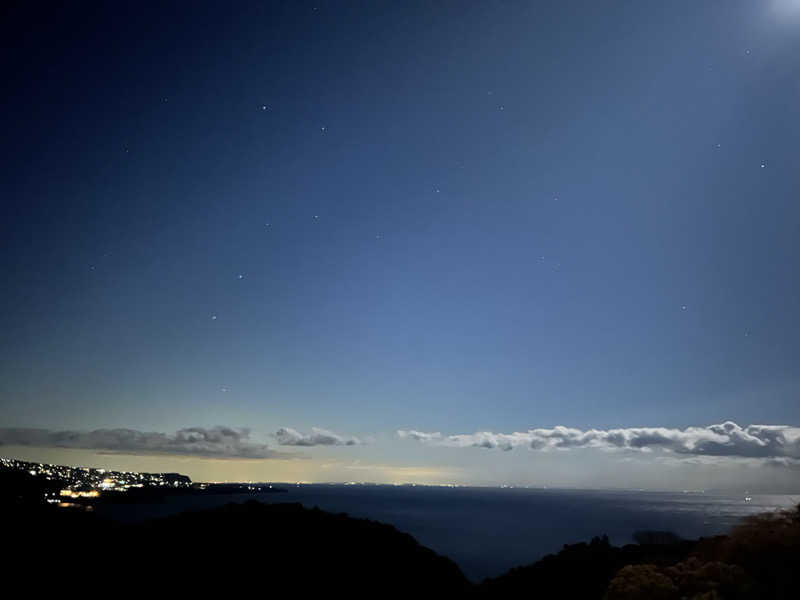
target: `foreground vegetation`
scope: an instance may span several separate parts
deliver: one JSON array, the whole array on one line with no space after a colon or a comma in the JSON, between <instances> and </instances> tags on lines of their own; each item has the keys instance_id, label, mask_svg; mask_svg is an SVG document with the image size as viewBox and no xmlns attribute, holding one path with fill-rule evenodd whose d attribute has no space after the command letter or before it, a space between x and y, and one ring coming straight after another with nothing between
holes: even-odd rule
<instances>
[{"instance_id":1,"label":"foreground vegetation","mask_svg":"<svg viewBox=\"0 0 800 600\"><path fill-rule=\"evenodd\" d=\"M642 543L617 547L611 546L606 538L595 538L591 542L565 546L558 554L550 555L531 565L513 569L503 576L483 582L478 588L479 593L487 597L498 597L535 590L545 597L592 598L609 600L736 599L792 599L800 597L800 504L795 509L745 518L730 534L692 541L672 539L667 534L639 536Z\"/></svg>"},{"instance_id":2,"label":"foreground vegetation","mask_svg":"<svg viewBox=\"0 0 800 600\"><path fill-rule=\"evenodd\" d=\"M226 595L289 593L302 596L343 593L350 597L438 596L575 598L626 600L797 598L800 567L800 509L752 517L725 536L688 541L660 532L638 535L638 543L615 548L603 537L565 547L558 553L479 584L471 584L453 562L418 544L412 537L386 524L304 508L299 504L264 504L253 501L204 511L191 512L135 525L110 522L84 510L35 505L0 494L4 522L2 542L9 560L4 563L6 578L27 581L44 593L115 593L130 589L157 596Z\"/></svg>"}]
</instances>

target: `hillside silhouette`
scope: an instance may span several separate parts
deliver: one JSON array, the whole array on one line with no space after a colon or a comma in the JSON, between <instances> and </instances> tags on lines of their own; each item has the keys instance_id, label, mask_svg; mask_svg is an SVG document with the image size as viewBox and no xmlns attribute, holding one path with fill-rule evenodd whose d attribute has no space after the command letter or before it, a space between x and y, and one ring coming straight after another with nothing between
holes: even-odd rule
<instances>
[{"instance_id":1,"label":"hillside silhouette","mask_svg":"<svg viewBox=\"0 0 800 600\"><path fill-rule=\"evenodd\" d=\"M565 545L559 553L549 555L530 565L512 569L500 577L488 579L476 587L476 593L483 597L503 598L529 593L534 590L544 598L585 598L611 600L664 600L771 599L788 600L800 597L800 504L792 510L747 517L730 534L695 540L681 540L669 532L638 532L633 536L642 543L617 547L610 545L606 537L596 537L588 543Z\"/></svg>"},{"instance_id":2,"label":"hillside silhouette","mask_svg":"<svg viewBox=\"0 0 800 600\"><path fill-rule=\"evenodd\" d=\"M604 535L585 543L565 545L561 551L477 584L470 583L452 561L417 543L415 539L389 525L304 507L298 503L264 504L254 501L181 514L137 524L123 524L107 520L85 510L36 505L6 498L2 505L5 522L3 545L7 577L35 583L37 590L47 593L99 589L106 591L137 590L157 597L194 595L291 594L300 596L342 594L351 597L397 596L579 598L606 600L796 599L800 564L800 509L748 518L728 535L696 540L680 540L667 532L641 532L635 537L644 543L614 547Z\"/></svg>"},{"instance_id":3,"label":"hillside silhouette","mask_svg":"<svg viewBox=\"0 0 800 600\"><path fill-rule=\"evenodd\" d=\"M193 594L234 595L283 591L301 594L344 592L348 595L417 594L423 589L438 594L464 593L470 584L454 562L417 543L415 539L389 525L303 507L298 503L268 504L252 501L196 512L188 512L135 525L113 523L81 509L64 509L42 506L15 506L3 539L4 550L13 559L6 573L24 574L45 591L62 592L88 579L105 589L139 587L160 597L176 594L180 597ZM5 505L7 517L12 507Z\"/></svg>"}]
</instances>

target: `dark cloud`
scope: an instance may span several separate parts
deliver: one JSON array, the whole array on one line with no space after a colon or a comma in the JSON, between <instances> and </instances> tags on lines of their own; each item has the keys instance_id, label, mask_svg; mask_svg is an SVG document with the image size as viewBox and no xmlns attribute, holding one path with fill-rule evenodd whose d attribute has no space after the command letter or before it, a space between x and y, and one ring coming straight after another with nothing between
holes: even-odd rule
<instances>
[{"instance_id":1,"label":"dark cloud","mask_svg":"<svg viewBox=\"0 0 800 600\"><path fill-rule=\"evenodd\" d=\"M249 441L250 432L247 428L240 429L218 426L210 428L192 427L179 430L172 434L139 431L131 429L99 429L91 431L79 431L24 428L0 428L0 445L11 445L98 450L130 454L168 454L226 458L252 458L257 459L285 457L289 455L269 449L266 444Z\"/></svg>"},{"instance_id":2,"label":"dark cloud","mask_svg":"<svg viewBox=\"0 0 800 600\"><path fill-rule=\"evenodd\" d=\"M316 446L320 445L331 446L347 446L358 445L362 443L358 438L352 437L344 437L330 431L319 428L312 427L310 434L304 434L291 428L281 428L274 434L280 445L291 446Z\"/></svg>"},{"instance_id":3,"label":"dark cloud","mask_svg":"<svg viewBox=\"0 0 800 600\"><path fill-rule=\"evenodd\" d=\"M681 429L657 427L649 427L601 430L593 429L583 430L559 426L549 429L532 429L525 432L504 433L482 432L444 436L440 433L429 433L401 430L397 432L399 437L442 446L496 448L508 450L518 446L525 446L535 450L543 450L579 448L649 450L658 449L686 455L724 456L758 458L800 458L800 428L787 425L752 425L741 427L730 420L721 424Z\"/></svg>"}]
</instances>

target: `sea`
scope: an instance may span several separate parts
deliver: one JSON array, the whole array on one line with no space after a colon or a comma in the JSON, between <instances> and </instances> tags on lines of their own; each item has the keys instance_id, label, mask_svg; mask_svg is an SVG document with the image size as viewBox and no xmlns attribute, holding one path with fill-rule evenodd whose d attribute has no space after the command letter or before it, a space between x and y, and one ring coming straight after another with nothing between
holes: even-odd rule
<instances>
[{"instance_id":1,"label":"sea","mask_svg":"<svg viewBox=\"0 0 800 600\"><path fill-rule=\"evenodd\" d=\"M726 533L744 516L789 508L800 503L800 495L751 495L699 492L610 491L517 488L407 486L328 484L273 484L288 490L282 493L166 497L163 501L149 504L97 505L95 512L118 521L131 522L254 499L265 503L298 502L309 508L316 507L328 511L387 523L411 535L420 543L455 561L467 577L475 582L500 575L513 567L532 563L547 554L557 552L566 544L588 541L594 536L607 535L612 544L621 545L633 542L632 535L639 530L669 531L689 539Z\"/></svg>"}]
</instances>

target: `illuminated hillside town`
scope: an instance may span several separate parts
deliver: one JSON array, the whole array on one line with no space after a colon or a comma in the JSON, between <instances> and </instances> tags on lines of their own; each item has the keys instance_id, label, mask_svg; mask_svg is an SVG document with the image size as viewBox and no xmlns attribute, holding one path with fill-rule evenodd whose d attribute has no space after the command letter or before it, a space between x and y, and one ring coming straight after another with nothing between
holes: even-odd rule
<instances>
[{"instance_id":1,"label":"illuminated hillside town","mask_svg":"<svg viewBox=\"0 0 800 600\"><path fill-rule=\"evenodd\" d=\"M51 504L70 506L69 501L92 499L106 501L142 499L151 499L155 496L193 493L226 494L286 492L288 487L298 487L312 483L307 481L274 483L193 482L188 476L177 473L152 473L108 470L100 468L76 467L24 461L16 459L0 457L0 483L10 475L16 475L25 479L18 479L17 483L25 488L25 494L30 499L32 488L41 492L39 499ZM340 485L349 486L364 486L417 487L421 484L407 482L383 483L363 481L348 481ZM427 484L420 487L443 487L454 488L463 486L454 483ZM502 484L501 488L512 488L516 486ZM317 485L337 485L330 482Z\"/></svg>"},{"instance_id":2,"label":"illuminated hillside town","mask_svg":"<svg viewBox=\"0 0 800 600\"><path fill-rule=\"evenodd\" d=\"M45 492L47 502L58 503L61 499L96 498L105 493L123 493L133 489L154 488L190 489L193 484L188 476L176 473L143 473L58 465L30 462L0 457L0 469L12 471L23 472L34 478L41 478L43 485L50 490L58 490Z\"/></svg>"},{"instance_id":3,"label":"illuminated hillside town","mask_svg":"<svg viewBox=\"0 0 800 600\"><path fill-rule=\"evenodd\" d=\"M127 502L146 501L169 495L184 494L230 494L284 492L283 488L274 487L268 483L208 483L192 482L188 476L177 473L152 473L121 471L84 467L75 467L23 461L11 458L0 458L0 475L4 486L10 486L18 497L63 507L86 506L90 502Z\"/></svg>"}]
</instances>

